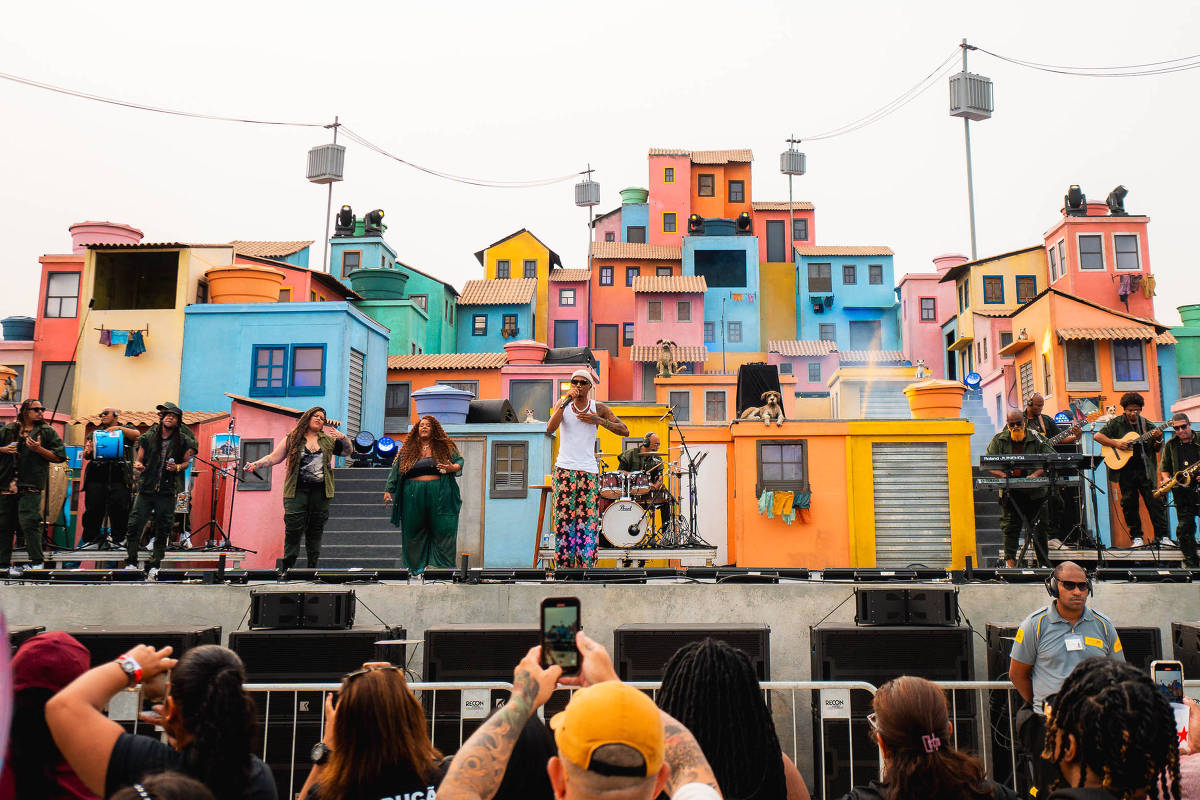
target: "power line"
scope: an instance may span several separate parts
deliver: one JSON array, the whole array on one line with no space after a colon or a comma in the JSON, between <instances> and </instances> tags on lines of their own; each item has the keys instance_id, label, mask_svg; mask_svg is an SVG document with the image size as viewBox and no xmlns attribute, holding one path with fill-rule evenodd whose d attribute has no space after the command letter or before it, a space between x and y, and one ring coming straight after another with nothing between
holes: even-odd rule
<instances>
[{"instance_id":1,"label":"power line","mask_svg":"<svg viewBox=\"0 0 1200 800\"><path fill-rule=\"evenodd\" d=\"M1003 61L1038 71L1082 77L1114 78L1155 76L1200 68L1200 53L1167 60L1130 65L1102 66L1087 67L1049 64L1003 55L977 46L976 49Z\"/></svg>"}]
</instances>

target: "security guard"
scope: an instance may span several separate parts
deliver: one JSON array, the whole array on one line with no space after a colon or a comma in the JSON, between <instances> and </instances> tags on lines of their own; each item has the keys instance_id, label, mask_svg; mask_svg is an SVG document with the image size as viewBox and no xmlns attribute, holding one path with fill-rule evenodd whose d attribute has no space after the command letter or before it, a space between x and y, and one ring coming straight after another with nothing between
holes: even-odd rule
<instances>
[{"instance_id":1,"label":"security guard","mask_svg":"<svg viewBox=\"0 0 1200 800\"><path fill-rule=\"evenodd\" d=\"M1066 677L1079 662L1090 657L1105 656L1125 661L1122 646L1114 625L1105 615L1087 607L1086 602L1091 590L1090 579L1082 568L1073 562L1059 563L1046 583L1046 590L1055 600L1026 617L1017 630L1010 660L1009 677L1019 693L1033 707L1018 715L1019 737L1027 753L1034 758L1036 783L1044 791L1058 772L1056 765L1041 758L1045 729L1045 705L1047 698L1057 693Z\"/></svg>"}]
</instances>

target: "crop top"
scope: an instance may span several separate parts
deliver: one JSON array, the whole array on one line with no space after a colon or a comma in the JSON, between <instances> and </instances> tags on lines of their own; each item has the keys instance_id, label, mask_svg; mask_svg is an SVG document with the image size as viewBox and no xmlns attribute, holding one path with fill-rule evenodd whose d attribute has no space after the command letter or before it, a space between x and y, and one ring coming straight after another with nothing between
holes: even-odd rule
<instances>
[{"instance_id":1,"label":"crop top","mask_svg":"<svg viewBox=\"0 0 1200 800\"><path fill-rule=\"evenodd\" d=\"M440 476L440 473L433 458L427 457L416 461L408 471L404 473L403 478L406 480L426 476Z\"/></svg>"}]
</instances>

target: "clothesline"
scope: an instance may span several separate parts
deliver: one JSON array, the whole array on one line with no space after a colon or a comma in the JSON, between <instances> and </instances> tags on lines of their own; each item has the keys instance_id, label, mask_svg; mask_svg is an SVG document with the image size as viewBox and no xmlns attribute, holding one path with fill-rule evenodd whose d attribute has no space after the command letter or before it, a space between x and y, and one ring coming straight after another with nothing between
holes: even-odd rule
<instances>
[{"instance_id":1,"label":"clothesline","mask_svg":"<svg viewBox=\"0 0 1200 800\"><path fill-rule=\"evenodd\" d=\"M122 329L106 328L103 324L99 327L93 329L102 332L105 330L126 330L131 333L136 332L148 334L150 329L148 322L144 328L132 329Z\"/></svg>"}]
</instances>

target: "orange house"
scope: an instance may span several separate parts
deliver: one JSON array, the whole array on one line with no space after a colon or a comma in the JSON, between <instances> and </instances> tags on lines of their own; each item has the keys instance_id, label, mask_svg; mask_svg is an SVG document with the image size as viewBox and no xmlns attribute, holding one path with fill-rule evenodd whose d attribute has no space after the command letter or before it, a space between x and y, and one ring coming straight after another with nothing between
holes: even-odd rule
<instances>
[{"instance_id":1,"label":"orange house","mask_svg":"<svg viewBox=\"0 0 1200 800\"><path fill-rule=\"evenodd\" d=\"M501 368L507 361L506 353L488 353L389 355L388 360L388 378L385 403L385 433L391 435L404 433L416 421L415 406L410 400L413 391L439 384L474 392L477 398L502 398Z\"/></svg>"}]
</instances>

